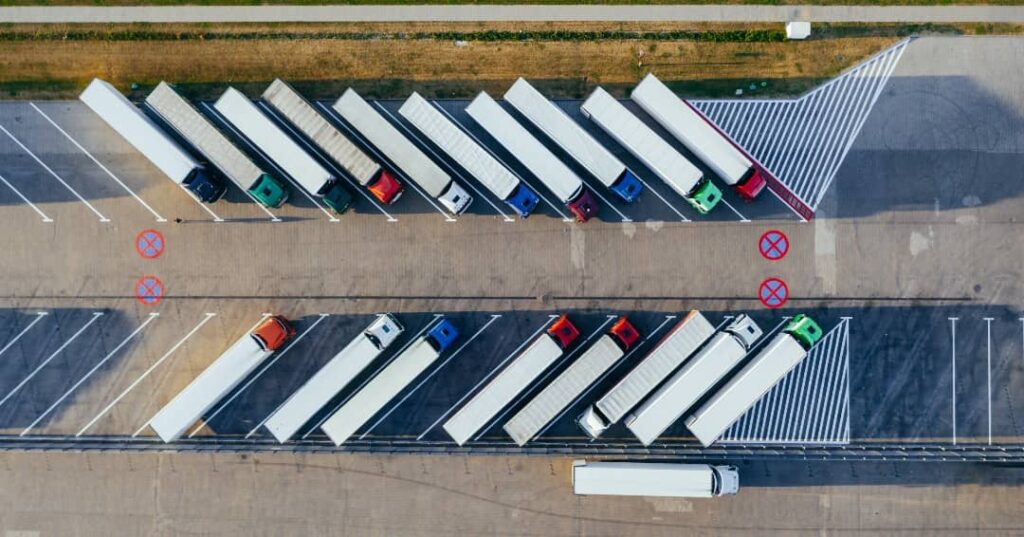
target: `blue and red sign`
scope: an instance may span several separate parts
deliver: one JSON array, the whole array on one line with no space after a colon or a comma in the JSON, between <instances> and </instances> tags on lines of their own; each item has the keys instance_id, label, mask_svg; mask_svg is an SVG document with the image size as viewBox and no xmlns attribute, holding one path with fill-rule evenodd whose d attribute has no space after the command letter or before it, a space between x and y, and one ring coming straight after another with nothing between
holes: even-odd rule
<instances>
[{"instance_id":1,"label":"blue and red sign","mask_svg":"<svg viewBox=\"0 0 1024 537\"><path fill-rule=\"evenodd\" d=\"M139 255L146 259L154 259L160 256L164 252L165 246L165 241L163 235L157 231L152 229L147 229L138 234L135 241L135 246Z\"/></svg>"},{"instance_id":2,"label":"blue and red sign","mask_svg":"<svg viewBox=\"0 0 1024 537\"><path fill-rule=\"evenodd\" d=\"M773 277L761 282L758 292L758 297L760 301L765 307L773 309L781 307L786 303L789 297L789 290L787 285L782 279Z\"/></svg>"},{"instance_id":3,"label":"blue and red sign","mask_svg":"<svg viewBox=\"0 0 1024 537\"><path fill-rule=\"evenodd\" d=\"M789 249L789 243L788 238L785 234L778 230L770 230L761 235L758 245L761 255L766 259L770 261L776 261L785 257Z\"/></svg>"},{"instance_id":4,"label":"blue and red sign","mask_svg":"<svg viewBox=\"0 0 1024 537\"><path fill-rule=\"evenodd\" d=\"M144 276L135 283L135 292L137 300L142 304L151 306L157 304L162 300L164 293L164 286L160 279L154 276Z\"/></svg>"}]
</instances>

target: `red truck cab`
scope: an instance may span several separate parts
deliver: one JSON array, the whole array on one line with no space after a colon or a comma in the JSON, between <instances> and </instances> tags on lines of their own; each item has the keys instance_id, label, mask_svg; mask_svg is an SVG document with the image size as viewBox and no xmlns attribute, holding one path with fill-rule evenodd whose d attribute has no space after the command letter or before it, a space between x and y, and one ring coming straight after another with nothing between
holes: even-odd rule
<instances>
[{"instance_id":1,"label":"red truck cab","mask_svg":"<svg viewBox=\"0 0 1024 537\"><path fill-rule=\"evenodd\" d=\"M633 325L629 322L627 318L623 316L618 319L608 332L624 352L628 350L640 339L640 334Z\"/></svg>"},{"instance_id":2,"label":"red truck cab","mask_svg":"<svg viewBox=\"0 0 1024 537\"><path fill-rule=\"evenodd\" d=\"M599 205L587 188L584 187L576 198L568 203L567 206L574 216L577 222L583 223L587 221L598 213Z\"/></svg>"},{"instance_id":3,"label":"red truck cab","mask_svg":"<svg viewBox=\"0 0 1024 537\"><path fill-rule=\"evenodd\" d=\"M367 185L368 190L372 193L377 200L386 205L390 205L399 199L404 191L404 187L388 170L382 170L372 182Z\"/></svg>"},{"instance_id":4,"label":"red truck cab","mask_svg":"<svg viewBox=\"0 0 1024 537\"><path fill-rule=\"evenodd\" d=\"M563 350L567 349L579 336L579 330L572 324L567 315L562 315L548 328L547 332L559 345Z\"/></svg>"},{"instance_id":5,"label":"red truck cab","mask_svg":"<svg viewBox=\"0 0 1024 537\"><path fill-rule=\"evenodd\" d=\"M745 200L754 200L762 191L765 187L767 183L764 177L764 172L756 165L751 167L746 176L738 183L734 187L737 193Z\"/></svg>"},{"instance_id":6,"label":"red truck cab","mask_svg":"<svg viewBox=\"0 0 1024 537\"><path fill-rule=\"evenodd\" d=\"M255 338L262 348L269 351L276 351L282 346L292 337L296 334L296 330L288 320L282 316L271 316L266 319L250 333Z\"/></svg>"}]
</instances>

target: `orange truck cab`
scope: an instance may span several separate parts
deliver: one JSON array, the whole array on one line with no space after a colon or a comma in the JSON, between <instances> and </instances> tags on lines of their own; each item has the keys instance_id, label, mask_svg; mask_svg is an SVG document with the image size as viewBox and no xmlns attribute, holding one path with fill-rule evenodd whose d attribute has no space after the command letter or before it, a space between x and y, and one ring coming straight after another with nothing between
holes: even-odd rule
<instances>
[{"instance_id":1,"label":"orange truck cab","mask_svg":"<svg viewBox=\"0 0 1024 537\"><path fill-rule=\"evenodd\" d=\"M296 334L296 330L288 320L282 316L271 316L263 321L251 334L259 343L264 350L271 351L276 351L285 343Z\"/></svg>"}]
</instances>

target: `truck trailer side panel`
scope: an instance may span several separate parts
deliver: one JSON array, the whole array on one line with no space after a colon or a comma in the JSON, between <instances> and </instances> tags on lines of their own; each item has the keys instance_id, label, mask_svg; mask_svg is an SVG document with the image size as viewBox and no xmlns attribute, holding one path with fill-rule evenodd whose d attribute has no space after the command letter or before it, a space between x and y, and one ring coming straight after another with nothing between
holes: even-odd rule
<instances>
[{"instance_id":1,"label":"truck trailer side panel","mask_svg":"<svg viewBox=\"0 0 1024 537\"><path fill-rule=\"evenodd\" d=\"M573 468L573 486L575 495L643 496L654 497L688 497L707 498L715 496L715 479L714 470L709 465L693 464L606 462L593 462L575 461Z\"/></svg>"}]
</instances>

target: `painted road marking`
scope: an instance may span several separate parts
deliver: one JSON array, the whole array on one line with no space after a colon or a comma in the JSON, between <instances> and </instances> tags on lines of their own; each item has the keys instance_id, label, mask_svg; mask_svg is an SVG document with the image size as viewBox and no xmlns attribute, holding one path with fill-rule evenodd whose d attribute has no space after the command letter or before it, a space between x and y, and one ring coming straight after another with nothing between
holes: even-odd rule
<instances>
[{"instance_id":1,"label":"painted road marking","mask_svg":"<svg viewBox=\"0 0 1024 537\"><path fill-rule=\"evenodd\" d=\"M205 419L200 422L186 438L191 438L201 430L243 392L261 376L275 363L286 354L321 322L331 314L321 313L318 318L312 324L285 347L280 353L276 353L273 358L258 371L243 385L237 390L212 413Z\"/></svg>"},{"instance_id":2,"label":"painted road marking","mask_svg":"<svg viewBox=\"0 0 1024 537\"><path fill-rule=\"evenodd\" d=\"M162 300L164 293L164 286L160 279L154 276L149 275L141 277L136 283L135 288L136 298L141 304L149 306L156 305Z\"/></svg>"},{"instance_id":3,"label":"painted road marking","mask_svg":"<svg viewBox=\"0 0 1024 537\"><path fill-rule=\"evenodd\" d=\"M488 328L492 324L498 319L503 316L499 314L492 314L490 319L446 359L426 376L390 409L367 429L359 438L361 440L370 433L373 429L387 418L421 387L428 381L447 364L455 358L465 348Z\"/></svg>"},{"instance_id":4,"label":"painted road marking","mask_svg":"<svg viewBox=\"0 0 1024 537\"><path fill-rule=\"evenodd\" d=\"M41 414L18 435L23 437L58 406L107 362L123 347L161 314L158 313L150 313L147 319L102 359L96 364L70 388L55 401Z\"/></svg>"},{"instance_id":5,"label":"painted road marking","mask_svg":"<svg viewBox=\"0 0 1024 537\"><path fill-rule=\"evenodd\" d=\"M214 313L206 313L204 318L189 332L153 364L147 370L105 407L91 420L75 434L75 438L80 436L106 414L115 405L122 399L137 385L144 379L191 337L205 324L217 314Z\"/></svg>"},{"instance_id":6,"label":"painted road marking","mask_svg":"<svg viewBox=\"0 0 1024 537\"><path fill-rule=\"evenodd\" d=\"M135 246L137 251L140 256L146 259L154 259L159 257L164 252L166 243L162 234L154 229L147 229L138 234L135 241Z\"/></svg>"},{"instance_id":7,"label":"painted road marking","mask_svg":"<svg viewBox=\"0 0 1024 537\"><path fill-rule=\"evenodd\" d=\"M32 102L27 103L48 122L62 134L76 147L97 165L101 169L155 217L157 222L166 222L166 219L159 214L148 204L132 190L119 178L88 151L82 145Z\"/></svg>"},{"instance_id":8,"label":"painted road marking","mask_svg":"<svg viewBox=\"0 0 1024 537\"><path fill-rule=\"evenodd\" d=\"M957 445L956 412L956 325L957 317L948 317L951 326L952 348L952 409L951 413L952 417L952 441L953 445Z\"/></svg>"},{"instance_id":9,"label":"painted road marking","mask_svg":"<svg viewBox=\"0 0 1024 537\"><path fill-rule=\"evenodd\" d=\"M758 297L760 301L765 307L774 309L781 307L788 301L789 295L789 290L787 285L782 279L775 277L763 280L759 286L758 293Z\"/></svg>"},{"instance_id":10,"label":"painted road marking","mask_svg":"<svg viewBox=\"0 0 1024 537\"><path fill-rule=\"evenodd\" d=\"M56 173L9 131L0 124L0 129L27 154L71 192L75 197L89 208L95 215L99 217L99 221L104 223L111 222L64 180L61 176Z\"/></svg>"},{"instance_id":11,"label":"painted road marking","mask_svg":"<svg viewBox=\"0 0 1024 537\"><path fill-rule=\"evenodd\" d=\"M9 342L0 350L0 356L1 356L20 339L26 333L36 324L44 318L49 312L36 312L36 318L31 321L28 326L23 329Z\"/></svg>"},{"instance_id":12,"label":"painted road marking","mask_svg":"<svg viewBox=\"0 0 1024 537\"><path fill-rule=\"evenodd\" d=\"M0 174L0 182L2 182L9 188L24 202L28 205L41 217L43 222L50 223L54 221L49 217L40 209L19 191Z\"/></svg>"},{"instance_id":13,"label":"painted road marking","mask_svg":"<svg viewBox=\"0 0 1024 537\"><path fill-rule=\"evenodd\" d=\"M787 236L782 232L778 230L771 230L762 234L758 242L759 251L764 258L770 261L776 261L785 257L789 250L789 241Z\"/></svg>"},{"instance_id":14,"label":"painted road marking","mask_svg":"<svg viewBox=\"0 0 1024 537\"><path fill-rule=\"evenodd\" d=\"M994 318L989 317L985 317L987 345L987 395L988 425L988 444L992 445L992 359L991 324Z\"/></svg>"},{"instance_id":15,"label":"painted road marking","mask_svg":"<svg viewBox=\"0 0 1024 537\"><path fill-rule=\"evenodd\" d=\"M480 386L497 375L510 360L517 356L520 351L552 323L559 316L555 315L549 315L547 321L527 338L511 353L496 366L489 373L475 385L437 420L418 436L416 440L420 440L426 435L453 411L457 408L468 398L477 391Z\"/></svg>"},{"instance_id":16,"label":"painted road marking","mask_svg":"<svg viewBox=\"0 0 1024 537\"><path fill-rule=\"evenodd\" d=\"M33 378L48 364L87 329L105 313L101 312L93 312L91 318L76 332L57 349L42 362L32 370L33 371L20 382L6 395L0 401L0 408L26 384Z\"/></svg>"},{"instance_id":17,"label":"painted road marking","mask_svg":"<svg viewBox=\"0 0 1024 537\"><path fill-rule=\"evenodd\" d=\"M628 171L644 185L645 191L650 192L662 202L680 218L682 222L692 222L659 192L655 189L651 188L650 184L643 180L640 175L627 168Z\"/></svg>"},{"instance_id":18,"label":"painted road marking","mask_svg":"<svg viewBox=\"0 0 1024 537\"><path fill-rule=\"evenodd\" d=\"M182 184L176 185L191 199L200 207L206 212L213 218L213 222L218 223L224 222L225 220L217 215L214 211L208 207L208 204L204 203L199 200Z\"/></svg>"}]
</instances>

